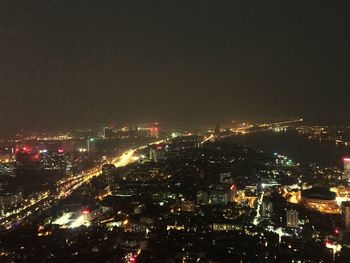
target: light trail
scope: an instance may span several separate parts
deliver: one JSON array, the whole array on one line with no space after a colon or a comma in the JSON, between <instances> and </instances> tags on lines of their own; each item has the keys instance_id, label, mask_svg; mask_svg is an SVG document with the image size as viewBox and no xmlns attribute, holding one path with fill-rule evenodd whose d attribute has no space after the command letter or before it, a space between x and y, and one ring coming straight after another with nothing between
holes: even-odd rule
<instances>
[{"instance_id":1,"label":"light trail","mask_svg":"<svg viewBox=\"0 0 350 263\"><path fill-rule=\"evenodd\" d=\"M25 204L20 208L14 210L10 212L6 213L6 215L0 219L0 226L4 226L7 228L13 224L24 219L28 216L32 214L35 210L31 211L37 205L41 202L43 202L51 197L53 197L51 191L45 191L37 194L37 197L31 199ZM75 190L83 184L88 182L94 177L100 175L100 167L91 170L87 172L82 173L66 179L58 181L57 185L63 189L57 194L56 199L64 199L70 195ZM125 152L120 156L113 159L112 163L117 167L122 167L137 161L138 158L134 156L137 149L133 149ZM68 187L64 184L71 183ZM25 212L27 212L23 215L20 215Z\"/></svg>"},{"instance_id":2,"label":"light trail","mask_svg":"<svg viewBox=\"0 0 350 263\"><path fill-rule=\"evenodd\" d=\"M99 167L94 169L88 172L85 172L81 178L75 183L67 189L65 189L59 193L58 197L60 198L58 199L65 198L71 194L72 192L83 184L89 182L92 178L101 175ZM128 150L123 153L122 155L112 159L111 163L115 165L117 167L121 167L126 166L136 161L137 161L138 157L134 156L136 149L131 149L133 150Z\"/></svg>"},{"instance_id":3,"label":"light trail","mask_svg":"<svg viewBox=\"0 0 350 263\"><path fill-rule=\"evenodd\" d=\"M136 161L137 159L138 158L134 156L134 154L136 151L134 148L133 150L129 150L125 152L120 156L118 158L114 158L111 163L117 167L122 167L132 163Z\"/></svg>"},{"instance_id":4,"label":"light trail","mask_svg":"<svg viewBox=\"0 0 350 263\"><path fill-rule=\"evenodd\" d=\"M46 192L40 192L37 197L38 198L33 198L31 199L25 204L21 207L17 209L12 210L11 212L7 212L3 218L1 218L1 221L5 221L5 223L7 223L5 220L10 217L13 216L15 216L26 210L27 210L36 205L40 202L44 200L49 197L49 191L44 191ZM18 217L14 219L18 219ZM0 225L2 225L1 223Z\"/></svg>"},{"instance_id":5,"label":"light trail","mask_svg":"<svg viewBox=\"0 0 350 263\"><path fill-rule=\"evenodd\" d=\"M260 212L263 199L264 195L264 192L262 192L257 202L256 215L254 218L253 223L254 225L258 225L258 224L260 220Z\"/></svg>"},{"instance_id":6,"label":"light trail","mask_svg":"<svg viewBox=\"0 0 350 263\"><path fill-rule=\"evenodd\" d=\"M50 199L50 198L58 200L64 199L68 197L75 190L83 184L89 182L92 178L100 175L101 171L100 167L96 167L91 170L74 175L68 178L59 180L56 184L57 187L61 188L55 198L50 191L47 191L38 193L36 198L32 198L27 204L20 208L7 213L4 217L0 219L0 226L11 227L12 224L20 221L24 219L31 214L37 210L30 211L35 208L34 207L40 203ZM137 148L128 150L124 152L119 156L111 159L110 163L114 164L117 167L121 167L126 166L138 160L138 156L135 156L136 151L143 149L150 145L162 143L164 142L164 140L160 140L155 142L144 145ZM17 216L13 219L10 217ZM23 214L26 210L27 212ZM69 184L68 186L65 184Z\"/></svg>"},{"instance_id":7,"label":"light trail","mask_svg":"<svg viewBox=\"0 0 350 263\"><path fill-rule=\"evenodd\" d=\"M214 139L214 134L211 134L209 137L205 138L201 141L201 145L202 144L210 140Z\"/></svg>"}]
</instances>

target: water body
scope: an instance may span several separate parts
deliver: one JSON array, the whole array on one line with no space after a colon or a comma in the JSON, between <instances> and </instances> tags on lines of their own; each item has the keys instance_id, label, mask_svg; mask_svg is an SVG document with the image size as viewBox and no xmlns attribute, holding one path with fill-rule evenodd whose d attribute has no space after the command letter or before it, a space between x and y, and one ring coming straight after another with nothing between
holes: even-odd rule
<instances>
[{"instance_id":1,"label":"water body","mask_svg":"<svg viewBox=\"0 0 350 263\"><path fill-rule=\"evenodd\" d=\"M295 161L306 164L309 163L315 163L321 166L342 166L342 158L345 156L350 156L350 148L343 145L337 145L332 142L320 142L316 140L311 140L304 136L299 135L295 132L290 131L281 133L269 132L261 132L242 135L238 135L232 136L231 141L268 152L276 152L287 156Z\"/></svg>"}]
</instances>

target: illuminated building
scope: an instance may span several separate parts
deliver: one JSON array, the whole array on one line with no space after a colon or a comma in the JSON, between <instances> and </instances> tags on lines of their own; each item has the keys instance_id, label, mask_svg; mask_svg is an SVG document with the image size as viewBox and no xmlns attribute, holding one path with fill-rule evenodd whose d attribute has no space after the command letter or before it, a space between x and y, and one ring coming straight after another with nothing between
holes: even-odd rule
<instances>
[{"instance_id":1,"label":"illuminated building","mask_svg":"<svg viewBox=\"0 0 350 263\"><path fill-rule=\"evenodd\" d=\"M202 205L207 205L209 202L209 196L208 192L202 191L198 191L196 196L197 202L197 204Z\"/></svg>"},{"instance_id":2,"label":"illuminated building","mask_svg":"<svg viewBox=\"0 0 350 263\"><path fill-rule=\"evenodd\" d=\"M262 180L261 187L264 188L269 188L280 185L275 179L269 179L263 178Z\"/></svg>"},{"instance_id":3,"label":"illuminated building","mask_svg":"<svg viewBox=\"0 0 350 263\"><path fill-rule=\"evenodd\" d=\"M0 163L0 177L1 175L14 176L14 169L15 171L14 164L12 163Z\"/></svg>"},{"instance_id":4,"label":"illuminated building","mask_svg":"<svg viewBox=\"0 0 350 263\"><path fill-rule=\"evenodd\" d=\"M85 208L82 212L82 213L84 220L84 221L88 222L90 218L90 210L86 209Z\"/></svg>"},{"instance_id":5,"label":"illuminated building","mask_svg":"<svg viewBox=\"0 0 350 263\"><path fill-rule=\"evenodd\" d=\"M210 204L217 205L227 205L228 202L230 202L231 194L229 190L212 190L210 195L210 199L209 200Z\"/></svg>"},{"instance_id":6,"label":"illuminated building","mask_svg":"<svg viewBox=\"0 0 350 263\"><path fill-rule=\"evenodd\" d=\"M350 187L343 186L339 186L339 187L334 189L335 192L337 192L339 198L344 199L343 201L347 201L346 199L350 199Z\"/></svg>"},{"instance_id":7,"label":"illuminated building","mask_svg":"<svg viewBox=\"0 0 350 263\"><path fill-rule=\"evenodd\" d=\"M91 138L87 140L87 151L90 152L95 150L95 146L96 140L95 138Z\"/></svg>"},{"instance_id":8,"label":"illuminated building","mask_svg":"<svg viewBox=\"0 0 350 263\"><path fill-rule=\"evenodd\" d=\"M226 183L230 184L233 183L233 178L232 180L231 173L229 172L225 172L227 173L221 173L220 176L220 183Z\"/></svg>"},{"instance_id":9,"label":"illuminated building","mask_svg":"<svg viewBox=\"0 0 350 263\"><path fill-rule=\"evenodd\" d=\"M159 134L159 128L157 127L151 127L149 131L150 131L150 137L157 138L158 138Z\"/></svg>"},{"instance_id":10,"label":"illuminated building","mask_svg":"<svg viewBox=\"0 0 350 263\"><path fill-rule=\"evenodd\" d=\"M182 201L180 208L181 208L181 211L189 212L193 212L195 209L195 204L193 202L186 200L187 201Z\"/></svg>"},{"instance_id":11,"label":"illuminated building","mask_svg":"<svg viewBox=\"0 0 350 263\"><path fill-rule=\"evenodd\" d=\"M116 133L114 129L109 127L104 127L103 130L103 138L106 139L111 139L116 138Z\"/></svg>"},{"instance_id":12,"label":"illuminated building","mask_svg":"<svg viewBox=\"0 0 350 263\"><path fill-rule=\"evenodd\" d=\"M269 198L265 197L264 196L261 208L262 210L262 217L266 218L270 218L272 217L273 209L273 205Z\"/></svg>"},{"instance_id":13,"label":"illuminated building","mask_svg":"<svg viewBox=\"0 0 350 263\"><path fill-rule=\"evenodd\" d=\"M65 170L71 164L69 160L69 157L64 154L62 149L57 150L59 151L52 151L48 152L47 150L43 150L39 152L40 154L40 164L43 169L48 170Z\"/></svg>"},{"instance_id":14,"label":"illuminated building","mask_svg":"<svg viewBox=\"0 0 350 263\"><path fill-rule=\"evenodd\" d=\"M104 164L102 167L102 173L105 177L106 175L106 180L109 186L110 185L113 183L114 175L116 169L115 165L111 164Z\"/></svg>"},{"instance_id":15,"label":"illuminated building","mask_svg":"<svg viewBox=\"0 0 350 263\"><path fill-rule=\"evenodd\" d=\"M343 158L344 171L343 174L343 179L350 183L350 158Z\"/></svg>"},{"instance_id":16,"label":"illuminated building","mask_svg":"<svg viewBox=\"0 0 350 263\"><path fill-rule=\"evenodd\" d=\"M287 227L294 228L298 228L299 226L299 221L298 212L295 210L287 210L286 213L286 219Z\"/></svg>"},{"instance_id":17,"label":"illuminated building","mask_svg":"<svg viewBox=\"0 0 350 263\"><path fill-rule=\"evenodd\" d=\"M342 202L342 215L344 220L344 224L347 231L350 231L350 201L345 201L347 202Z\"/></svg>"},{"instance_id":18,"label":"illuminated building","mask_svg":"<svg viewBox=\"0 0 350 263\"><path fill-rule=\"evenodd\" d=\"M238 223L231 222L231 220L227 220L227 222L226 223L224 219L223 222L214 222L211 227L213 231L241 231L242 229L242 224Z\"/></svg>"},{"instance_id":19,"label":"illuminated building","mask_svg":"<svg viewBox=\"0 0 350 263\"><path fill-rule=\"evenodd\" d=\"M336 202L336 193L335 193L331 191L327 188L321 187L313 187L313 188L301 191L301 201L308 207L314 210L317 210L323 213L340 213L339 207L338 206Z\"/></svg>"},{"instance_id":20,"label":"illuminated building","mask_svg":"<svg viewBox=\"0 0 350 263\"><path fill-rule=\"evenodd\" d=\"M149 153L150 157L150 160L154 162L158 162L165 159L165 154L162 146L158 146L155 148L151 148Z\"/></svg>"},{"instance_id":21,"label":"illuminated building","mask_svg":"<svg viewBox=\"0 0 350 263\"><path fill-rule=\"evenodd\" d=\"M180 136L172 138L172 145L173 149L179 149L196 148L200 148L202 143L208 140L213 137L209 137L203 141L202 138L202 137L195 135L187 135L185 136Z\"/></svg>"}]
</instances>

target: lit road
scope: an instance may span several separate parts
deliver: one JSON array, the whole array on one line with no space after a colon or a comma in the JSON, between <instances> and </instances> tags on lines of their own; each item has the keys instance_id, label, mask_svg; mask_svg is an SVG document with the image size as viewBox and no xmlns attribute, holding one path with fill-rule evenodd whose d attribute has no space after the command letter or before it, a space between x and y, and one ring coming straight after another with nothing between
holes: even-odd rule
<instances>
[{"instance_id":1,"label":"lit road","mask_svg":"<svg viewBox=\"0 0 350 263\"><path fill-rule=\"evenodd\" d=\"M253 219L252 223L254 224L252 225L258 226L261 220L261 208L263 201L263 200L265 193L263 190L260 194L260 196L258 197L255 209L256 211L256 215ZM289 236L291 235L287 232L281 227L276 227L269 225L266 229L267 231L272 232L278 235L279 237L279 242L281 242L282 235L283 236Z\"/></svg>"},{"instance_id":2,"label":"lit road","mask_svg":"<svg viewBox=\"0 0 350 263\"><path fill-rule=\"evenodd\" d=\"M92 178L100 175L101 174L100 167L97 167L85 172L84 172L80 175L76 177L72 182L71 178L67 184L63 183L63 185L61 191L59 191L59 196L58 194L59 200L68 196L76 189L83 184L89 182ZM137 161L138 158L134 156L136 149L132 149L134 150L129 150L124 152L121 156L116 157L109 161L109 162L113 164L117 167L121 167L126 166L136 161Z\"/></svg>"},{"instance_id":3,"label":"lit road","mask_svg":"<svg viewBox=\"0 0 350 263\"><path fill-rule=\"evenodd\" d=\"M101 170L100 165L96 167L91 169L68 177L60 180L56 184L56 194L49 191L45 191L37 193L36 197L26 201L21 208L16 209L10 212L6 213L4 217L0 218L0 226L8 229L19 223L29 216L33 215L33 213L42 211L50 207L59 200L63 200L72 194L74 190L75 190L83 184L89 182L92 178L101 175ZM152 145L166 142L164 140L160 140L139 147L135 149L131 149L124 152L119 156L106 160L110 163L113 164L117 167L121 167L126 166L138 160L138 157L134 154L139 150L145 149L148 145Z\"/></svg>"},{"instance_id":4,"label":"lit road","mask_svg":"<svg viewBox=\"0 0 350 263\"><path fill-rule=\"evenodd\" d=\"M259 132L263 131L267 131L270 129L271 129L283 126L287 126L291 124L295 124L303 121L302 117L297 119L284 121L271 123L258 124L254 125L247 125L245 126L232 129L230 130L233 132L237 134L245 134Z\"/></svg>"},{"instance_id":5,"label":"lit road","mask_svg":"<svg viewBox=\"0 0 350 263\"><path fill-rule=\"evenodd\" d=\"M262 192L257 200L256 211L256 215L253 220L253 224L256 225L258 225L259 224L261 215L260 216L261 207L264 195L264 192Z\"/></svg>"},{"instance_id":6,"label":"lit road","mask_svg":"<svg viewBox=\"0 0 350 263\"><path fill-rule=\"evenodd\" d=\"M202 144L206 142L214 139L215 138L214 134L212 134L208 137L206 137L201 141L201 145Z\"/></svg>"},{"instance_id":7,"label":"lit road","mask_svg":"<svg viewBox=\"0 0 350 263\"><path fill-rule=\"evenodd\" d=\"M15 224L21 221L32 214L37 211L41 211L44 209L49 208L53 201L61 200L67 197L75 190L80 186L85 183L89 182L92 178L101 174L100 167L96 167L89 170L69 177L64 179L59 180L56 184L58 188L58 193L59 194L55 195L49 191L45 191L37 193L36 197L26 201L21 208L15 209L13 211L6 213L4 217L0 218L0 227L11 228ZM146 146L142 146L138 148L126 151L120 156L113 158L109 162L113 164L117 167L122 167L131 164L139 159L134 155L137 150Z\"/></svg>"},{"instance_id":8,"label":"lit road","mask_svg":"<svg viewBox=\"0 0 350 263\"><path fill-rule=\"evenodd\" d=\"M129 150L125 152L122 155L117 158L115 158L110 162L113 164L117 167L122 167L134 162L138 160L138 158L134 156L136 150Z\"/></svg>"},{"instance_id":9,"label":"lit road","mask_svg":"<svg viewBox=\"0 0 350 263\"><path fill-rule=\"evenodd\" d=\"M49 207L49 206L52 202L55 199L50 195L50 191L46 191L42 192L39 192L36 197L25 201L21 207L17 209L12 210L11 212L7 212L4 217L0 218L0 227L3 227L7 229L11 228L13 225L21 221L32 214L37 211L41 211Z\"/></svg>"}]
</instances>

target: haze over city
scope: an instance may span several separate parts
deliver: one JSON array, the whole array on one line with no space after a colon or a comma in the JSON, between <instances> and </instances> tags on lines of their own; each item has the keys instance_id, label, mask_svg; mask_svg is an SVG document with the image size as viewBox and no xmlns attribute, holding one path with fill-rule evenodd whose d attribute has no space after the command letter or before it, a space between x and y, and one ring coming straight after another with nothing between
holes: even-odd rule
<instances>
[{"instance_id":1,"label":"haze over city","mask_svg":"<svg viewBox=\"0 0 350 263\"><path fill-rule=\"evenodd\" d=\"M301 116L309 120L338 121L349 120L347 112L349 89L349 5L348 1L290 1L286 2L276 1L221 1L217 3L207 0L195 1L64 1L1 1L0 87L2 91L0 121L5 124L0 129L86 126L112 122L156 121L178 124L214 124L219 121L250 119L294 117Z\"/></svg>"},{"instance_id":2,"label":"haze over city","mask_svg":"<svg viewBox=\"0 0 350 263\"><path fill-rule=\"evenodd\" d=\"M159 0L98 1L76 0L0 0L0 262L64 262L149 263L313 262L334 263L350 262L350 120L349 116L350 78L350 1L320 1L273 0L269 1Z\"/></svg>"}]
</instances>

